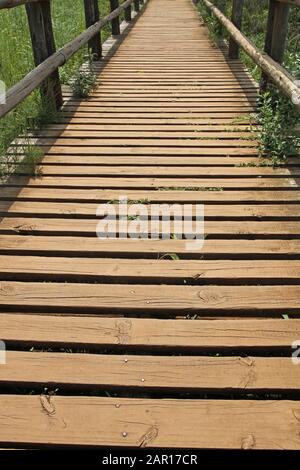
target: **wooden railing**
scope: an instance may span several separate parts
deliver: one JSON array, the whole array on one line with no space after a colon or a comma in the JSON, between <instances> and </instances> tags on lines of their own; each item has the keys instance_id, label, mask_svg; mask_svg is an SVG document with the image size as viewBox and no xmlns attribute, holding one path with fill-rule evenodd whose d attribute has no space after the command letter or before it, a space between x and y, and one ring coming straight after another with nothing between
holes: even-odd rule
<instances>
[{"instance_id":1,"label":"wooden railing","mask_svg":"<svg viewBox=\"0 0 300 470\"><path fill-rule=\"evenodd\" d=\"M56 51L52 22L50 0L0 0L0 9L9 8L25 5L27 14L35 64L36 68L29 73L20 81L6 92L5 103L0 105L0 119L15 108L39 86L41 90L42 98L54 106L57 110L61 108L63 101L58 68L63 65L77 52L87 44L94 60L98 60L102 58L101 29L111 21L112 35L120 35L120 13L124 11L126 21L131 21L131 9L133 3L136 13L140 8L141 0L127 0L120 5L118 0L110 0L111 13L103 18L100 18L98 0L84 0L84 6L87 29L63 47Z\"/></svg>"},{"instance_id":2,"label":"wooden railing","mask_svg":"<svg viewBox=\"0 0 300 470\"><path fill-rule=\"evenodd\" d=\"M300 6L300 0L269 0L268 21L266 27L265 46L264 51L260 51L242 32L242 26L243 8L246 0L232 0L232 12L230 21L210 0L195 0L202 2L211 13L213 13L222 25L228 32L230 36L229 45L229 59L237 59L239 56L239 49L242 48L245 52L262 70L261 91L265 91L270 80L289 97L298 109L300 109L300 89L294 77L282 66L288 30L288 19L290 6Z\"/></svg>"}]
</instances>

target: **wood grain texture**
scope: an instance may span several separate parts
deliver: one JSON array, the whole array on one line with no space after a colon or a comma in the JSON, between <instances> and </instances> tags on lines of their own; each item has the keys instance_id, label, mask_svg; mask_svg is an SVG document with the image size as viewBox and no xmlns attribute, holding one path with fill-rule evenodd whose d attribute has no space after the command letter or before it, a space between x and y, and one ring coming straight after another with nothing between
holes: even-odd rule
<instances>
[{"instance_id":1,"label":"wood grain texture","mask_svg":"<svg viewBox=\"0 0 300 470\"><path fill-rule=\"evenodd\" d=\"M7 364L0 373L0 384L10 384L10 386L34 386L39 385L50 386L92 388L102 389L109 388L124 388L164 390L168 389L179 390L214 390L222 389L226 392L233 391L267 391L282 390L297 391L300 386L300 369L295 370L295 366L292 362L290 357L275 357L271 358L226 356L220 357L154 356L83 354L35 352L8 351L6 357Z\"/></svg>"},{"instance_id":2,"label":"wood grain texture","mask_svg":"<svg viewBox=\"0 0 300 470\"><path fill-rule=\"evenodd\" d=\"M55 445L59 444L70 445L153 447L185 448L264 449L290 449L299 450L299 405L297 401L281 401L221 400L170 400L81 397L62 397L1 395L0 400L0 442L19 444L46 444ZM227 429L230 422L230 433Z\"/></svg>"},{"instance_id":3,"label":"wood grain texture","mask_svg":"<svg viewBox=\"0 0 300 470\"><path fill-rule=\"evenodd\" d=\"M41 344L61 346L94 347L100 348L106 346L123 348L128 347L147 349L176 350L180 348L185 350L194 349L210 349L238 348L289 349L296 336L300 338L300 319L241 319L187 320L128 318L73 316L39 315L1 312L0 319L1 338L9 344Z\"/></svg>"},{"instance_id":4,"label":"wood grain texture","mask_svg":"<svg viewBox=\"0 0 300 470\"><path fill-rule=\"evenodd\" d=\"M26 309L37 308L43 308L49 311L57 309L68 311L73 310L84 312L93 312L100 313L113 312L117 313L123 311L127 312L154 313L170 313L231 312L263 312L271 314L278 312L300 313L300 286L186 286L120 285L115 284L107 285L99 285L72 283L64 284L56 283L12 282L3 280L0 284L0 307L15 309L22 307Z\"/></svg>"},{"instance_id":5,"label":"wood grain texture","mask_svg":"<svg viewBox=\"0 0 300 470\"><path fill-rule=\"evenodd\" d=\"M293 202L297 203L300 197L300 191L296 190L291 191L287 190L273 191L268 189L259 191L251 190L239 190L209 191L209 187L197 190L192 187L188 190L174 186L165 191L149 190L138 190L130 189L125 191L129 201L139 201L144 200L153 203L175 202L190 203L200 201L204 203L217 202L221 203L236 202L244 203L253 202L278 203ZM20 201L26 200L31 201L63 201L70 202L74 201L81 202L109 202L117 199L124 194L121 189L66 188L46 187L41 186L25 187L12 187L1 188L1 192L2 200L8 200L12 201L16 199ZM224 224L220 224L220 229L223 225Z\"/></svg>"},{"instance_id":6,"label":"wood grain texture","mask_svg":"<svg viewBox=\"0 0 300 470\"><path fill-rule=\"evenodd\" d=\"M136 280L141 283L146 281L171 283L176 281L196 283L200 285L210 283L250 283L267 282L274 283L293 282L300 283L300 260L279 260L275 261L261 260L236 261L220 260L216 261L192 260L151 260L139 259L138 263L133 259L109 259L62 257L6 256L0 255L0 279L23 280L35 279L42 280L82 280L86 282L99 281L109 279L124 280Z\"/></svg>"},{"instance_id":7,"label":"wood grain texture","mask_svg":"<svg viewBox=\"0 0 300 470\"><path fill-rule=\"evenodd\" d=\"M108 254L137 254L141 256L154 255L156 259L158 254L176 253L180 256L186 256L186 244L184 240L155 240L107 239L100 240L96 237L48 236L38 236L39 230L46 230L43 228L39 229L39 219L34 220L35 225L26 225L26 218L15 221L14 232L20 232L28 235L0 235L0 253L4 254L8 252L16 254L25 253L30 254L45 253L49 252L63 254L83 254L90 257ZM234 240L206 240L202 251L193 253L195 257L201 258L207 254L216 258L223 255L233 257L247 256L275 258L279 256L289 258L299 257L300 240L272 240ZM55 222L54 231L57 236L57 226ZM74 221L70 221L70 225L74 225ZM67 232L72 232L70 227ZM33 233L38 234L28 236ZM84 234L83 229L80 233Z\"/></svg>"},{"instance_id":8,"label":"wood grain texture","mask_svg":"<svg viewBox=\"0 0 300 470\"><path fill-rule=\"evenodd\" d=\"M92 203L81 203L80 205L71 202L67 203L43 202L15 202L9 205L5 202L0 202L0 213L4 218L7 214L17 217L21 217L27 214L32 216L45 214L52 215L59 217L60 215L82 217L86 217L97 220L103 218L106 213L113 210L117 215L121 212L120 204L110 204L110 207L102 207ZM283 218L287 217L292 218L299 219L300 215L298 206L294 204L290 204L286 203L285 205L269 204L261 204L257 205L247 204L232 204L228 205L218 204L207 204L204 209L205 218L219 217L228 218L267 218L278 217ZM150 208L145 207L145 213L153 217L162 213L163 209L158 206L154 206ZM138 208L129 205L128 214L133 215L137 212ZM190 217L195 216L198 208L192 207L190 211ZM198 202L199 206L201 206L201 201Z\"/></svg>"}]
</instances>

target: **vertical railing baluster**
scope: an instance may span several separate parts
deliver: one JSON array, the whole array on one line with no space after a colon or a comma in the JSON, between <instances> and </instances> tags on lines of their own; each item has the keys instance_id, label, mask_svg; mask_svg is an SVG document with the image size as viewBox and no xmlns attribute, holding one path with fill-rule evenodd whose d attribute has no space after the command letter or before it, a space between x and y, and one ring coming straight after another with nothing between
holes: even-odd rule
<instances>
[{"instance_id":1,"label":"vertical railing baluster","mask_svg":"<svg viewBox=\"0 0 300 470\"><path fill-rule=\"evenodd\" d=\"M86 23L87 28L97 22L100 18L100 14L99 9L98 0L84 0L84 4ZM100 60L102 56L101 32L97 33L89 42L88 46L90 51L92 55L93 60Z\"/></svg>"},{"instance_id":2,"label":"vertical railing baluster","mask_svg":"<svg viewBox=\"0 0 300 470\"><path fill-rule=\"evenodd\" d=\"M136 13L139 12L140 8L140 1L138 0L134 0L134 9Z\"/></svg>"},{"instance_id":3,"label":"vertical railing baluster","mask_svg":"<svg viewBox=\"0 0 300 470\"><path fill-rule=\"evenodd\" d=\"M112 35L115 36L119 35L120 33L120 21L119 16L118 16L111 21ZM119 0L110 0L111 11L113 11L119 7Z\"/></svg>"},{"instance_id":4,"label":"vertical railing baluster","mask_svg":"<svg viewBox=\"0 0 300 470\"><path fill-rule=\"evenodd\" d=\"M26 4L26 10L31 38L34 60L36 66L40 65L43 62L56 51L53 29L51 14L51 8L50 1L43 1ZM46 105L53 106L54 109L58 110L62 107L63 101L60 80L58 70L55 70L42 84L40 88L42 98Z\"/></svg>"},{"instance_id":5,"label":"vertical railing baluster","mask_svg":"<svg viewBox=\"0 0 300 470\"><path fill-rule=\"evenodd\" d=\"M243 14L244 0L233 0L232 5L232 13L231 20L236 27L240 30L242 29L242 22ZM229 58L232 59L238 59L239 57L239 47L232 37L230 37L229 44Z\"/></svg>"},{"instance_id":6,"label":"vertical railing baluster","mask_svg":"<svg viewBox=\"0 0 300 470\"><path fill-rule=\"evenodd\" d=\"M265 52L273 58L277 62L281 64L283 62L288 29L289 5L275 0L269 0L269 8L267 28L265 40ZM262 76L260 88L262 92L266 91L269 81L267 75L263 73Z\"/></svg>"},{"instance_id":7,"label":"vertical railing baluster","mask_svg":"<svg viewBox=\"0 0 300 470\"><path fill-rule=\"evenodd\" d=\"M124 11L125 20L126 22L130 22L132 19L132 8L131 3Z\"/></svg>"}]
</instances>

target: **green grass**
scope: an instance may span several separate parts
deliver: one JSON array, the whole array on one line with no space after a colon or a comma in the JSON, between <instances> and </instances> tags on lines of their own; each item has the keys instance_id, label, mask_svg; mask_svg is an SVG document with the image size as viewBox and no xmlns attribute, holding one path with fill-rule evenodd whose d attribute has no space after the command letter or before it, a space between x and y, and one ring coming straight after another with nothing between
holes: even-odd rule
<instances>
[{"instance_id":1,"label":"green grass","mask_svg":"<svg viewBox=\"0 0 300 470\"><path fill-rule=\"evenodd\" d=\"M0 11L0 78L8 89L15 84L34 68L34 64L25 7L21 6L12 9ZM28 128L35 128L51 120L54 116L50 109L41 106L39 91L33 93L19 106L0 121L0 170L9 144L19 135L26 133ZM84 5L83 0L52 0L52 14L55 39L57 48L61 47L81 33L85 28ZM69 60L67 64L60 69L61 82L66 84L78 71L88 54L87 48L83 48ZM109 0L99 0L101 16L106 16L110 12ZM110 24L102 30L102 41L110 35Z\"/></svg>"}]
</instances>

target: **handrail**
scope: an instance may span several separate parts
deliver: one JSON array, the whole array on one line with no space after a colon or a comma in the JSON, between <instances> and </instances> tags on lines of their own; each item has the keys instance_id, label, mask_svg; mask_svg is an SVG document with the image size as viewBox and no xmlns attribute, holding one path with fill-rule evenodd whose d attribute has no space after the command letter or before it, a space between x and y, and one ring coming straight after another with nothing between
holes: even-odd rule
<instances>
[{"instance_id":1,"label":"handrail","mask_svg":"<svg viewBox=\"0 0 300 470\"><path fill-rule=\"evenodd\" d=\"M266 53L259 50L221 11L208 0L201 0L205 5L217 18L226 29L232 38L246 53L278 87L283 92L289 97L298 109L300 109L300 89L296 83L296 79L282 66ZM280 0L281 3L284 0Z\"/></svg>"},{"instance_id":2,"label":"handrail","mask_svg":"<svg viewBox=\"0 0 300 470\"><path fill-rule=\"evenodd\" d=\"M125 2L109 14L98 21L88 28L74 39L51 55L16 84L7 91L5 103L0 106L0 118L4 117L4 116L16 107L61 66L65 64L74 54L84 46L108 23L119 16L122 11L127 9L135 0L126 0Z\"/></svg>"}]
</instances>

